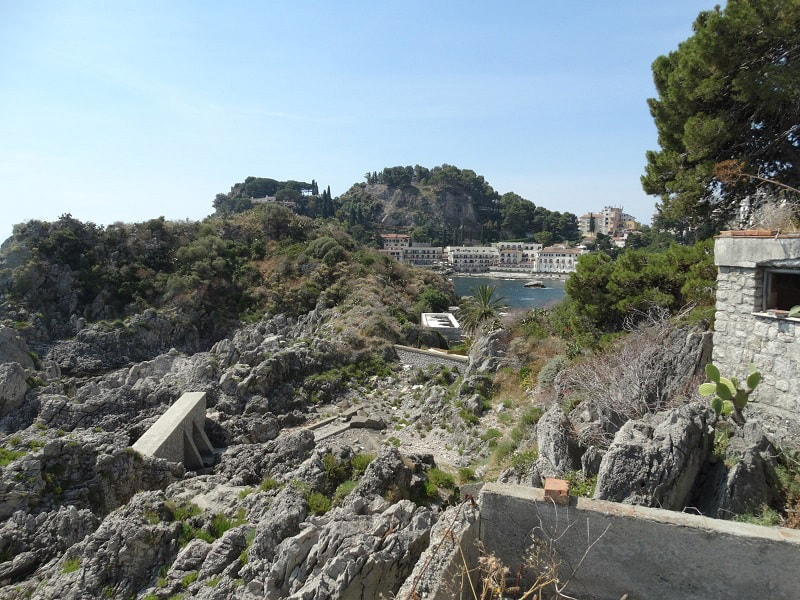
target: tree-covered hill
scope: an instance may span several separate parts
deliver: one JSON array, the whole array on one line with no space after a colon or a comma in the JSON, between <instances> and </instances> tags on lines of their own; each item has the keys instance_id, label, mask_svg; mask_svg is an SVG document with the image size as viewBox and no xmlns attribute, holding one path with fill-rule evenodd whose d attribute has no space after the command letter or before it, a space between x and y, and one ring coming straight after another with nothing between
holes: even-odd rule
<instances>
[{"instance_id":1,"label":"tree-covered hill","mask_svg":"<svg viewBox=\"0 0 800 600\"><path fill-rule=\"evenodd\" d=\"M579 234L576 215L548 210L531 202L512 192L501 195L481 176L470 170L445 164L429 169L418 165L393 167L365 174L365 182L356 184L338 199L337 216L350 227L357 231L373 229L377 226L409 228L417 242L430 242L436 245L488 242L504 239L523 239L538 236L544 242L578 239Z\"/></svg>"},{"instance_id":2,"label":"tree-covered hill","mask_svg":"<svg viewBox=\"0 0 800 600\"><path fill-rule=\"evenodd\" d=\"M219 339L241 320L255 320L265 315L301 316L316 308L338 307L342 326L366 338L375 337L387 342L414 340L420 310L433 308L419 303L420 296L445 307L452 300L449 283L431 272L408 268L360 244L334 220L310 219L277 205L261 205L240 214L210 217L200 222L170 222L161 218L134 224L115 224L105 227L79 221L66 214L54 222L31 221L17 226L0 251L0 322L22 329L30 344L45 344L74 335L89 325L130 332L129 318L154 310L166 318L173 329L163 343L193 351Z\"/></svg>"}]
</instances>

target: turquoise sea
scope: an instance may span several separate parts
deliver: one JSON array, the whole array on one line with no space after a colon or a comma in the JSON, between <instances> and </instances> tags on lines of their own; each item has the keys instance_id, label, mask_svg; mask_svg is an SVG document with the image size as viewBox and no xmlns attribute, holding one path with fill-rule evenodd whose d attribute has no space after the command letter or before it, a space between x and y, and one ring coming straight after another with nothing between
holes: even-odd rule
<instances>
[{"instance_id":1,"label":"turquoise sea","mask_svg":"<svg viewBox=\"0 0 800 600\"><path fill-rule=\"evenodd\" d=\"M510 308L526 310L534 308L551 306L559 302L564 296L564 280L537 278L532 275L530 279L538 279L545 284L546 288L525 288L524 285L529 279L504 279L499 277L477 276L451 276L451 280L454 284L456 294L458 297L472 294L470 290L480 285L492 285L496 287L498 293L505 298Z\"/></svg>"}]
</instances>

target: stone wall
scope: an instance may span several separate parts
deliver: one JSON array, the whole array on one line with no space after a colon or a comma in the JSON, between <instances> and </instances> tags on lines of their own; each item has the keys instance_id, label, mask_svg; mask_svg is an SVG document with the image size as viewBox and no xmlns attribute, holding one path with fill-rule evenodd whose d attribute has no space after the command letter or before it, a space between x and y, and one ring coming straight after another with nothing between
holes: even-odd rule
<instances>
[{"instance_id":1,"label":"stone wall","mask_svg":"<svg viewBox=\"0 0 800 600\"><path fill-rule=\"evenodd\" d=\"M726 377L734 376L741 380L747 375L750 362L763 374L763 380L751 398L759 403L751 408L771 412L787 425L798 425L800 410L800 395L795 390L800 372L800 319L780 318L763 311L764 276L766 268L774 268L784 262L792 265L800 255L800 236L749 238L728 237L723 235L715 243L715 262L718 266L716 314L713 341L713 362Z\"/></svg>"}]
</instances>

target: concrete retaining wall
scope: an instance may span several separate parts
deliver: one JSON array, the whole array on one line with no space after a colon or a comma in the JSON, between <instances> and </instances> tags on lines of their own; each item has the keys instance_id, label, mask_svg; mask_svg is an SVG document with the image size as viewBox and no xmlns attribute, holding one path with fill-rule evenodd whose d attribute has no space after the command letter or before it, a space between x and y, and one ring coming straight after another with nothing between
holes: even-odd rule
<instances>
[{"instance_id":1,"label":"concrete retaining wall","mask_svg":"<svg viewBox=\"0 0 800 600\"><path fill-rule=\"evenodd\" d=\"M569 505L557 506L545 499L543 489L487 483L482 490L479 501L478 538L488 553L494 553L514 575L529 553L533 537L551 543L560 564L559 576L562 582L571 580L564 593L583 600L619 600L626 593L629 600L719 600L733 598L769 598L773 600L792 600L800 597L800 531L780 528L769 528L656 509L571 497ZM460 547L453 544L449 561L442 557L429 561L423 577L415 570L419 584L426 583L421 598L441 600L460 596L452 593L454 585L468 584L461 578L462 550L474 556L474 530L466 525L455 532L464 534ZM435 549L433 544L419 562L424 566ZM530 586L533 570L526 569L526 583ZM471 591L464 589L463 598L472 598ZM430 571L438 568L439 583ZM408 581L401 592L410 590ZM476 565L474 557L467 560Z\"/></svg>"},{"instance_id":2,"label":"concrete retaining wall","mask_svg":"<svg viewBox=\"0 0 800 600\"><path fill-rule=\"evenodd\" d=\"M206 412L206 392L189 392L182 395L133 445L133 449L143 454L165 459L174 462L182 462L187 469L202 468L207 460L212 458L213 448L204 431Z\"/></svg>"}]
</instances>

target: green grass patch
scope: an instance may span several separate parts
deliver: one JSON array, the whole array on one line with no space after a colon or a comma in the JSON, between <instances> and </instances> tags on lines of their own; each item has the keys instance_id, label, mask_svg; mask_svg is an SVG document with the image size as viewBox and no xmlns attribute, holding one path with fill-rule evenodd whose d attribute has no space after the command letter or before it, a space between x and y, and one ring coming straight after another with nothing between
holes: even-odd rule
<instances>
[{"instance_id":1,"label":"green grass patch","mask_svg":"<svg viewBox=\"0 0 800 600\"><path fill-rule=\"evenodd\" d=\"M763 526L777 526L782 523L782 519L779 513L775 510L764 504L759 511L753 513L736 515L733 520L739 522L748 523Z\"/></svg>"},{"instance_id":2,"label":"green grass patch","mask_svg":"<svg viewBox=\"0 0 800 600\"><path fill-rule=\"evenodd\" d=\"M259 486L259 490L266 492L271 490L280 486L280 483L275 479L269 476L266 476Z\"/></svg>"},{"instance_id":3,"label":"green grass patch","mask_svg":"<svg viewBox=\"0 0 800 600\"><path fill-rule=\"evenodd\" d=\"M475 472L471 468L467 467L463 467L458 469L458 479L461 484L465 484L476 480Z\"/></svg>"},{"instance_id":4,"label":"green grass patch","mask_svg":"<svg viewBox=\"0 0 800 600\"><path fill-rule=\"evenodd\" d=\"M13 461L27 454L27 450L10 450L6 448L0 448L0 466L5 467Z\"/></svg>"},{"instance_id":5,"label":"green grass patch","mask_svg":"<svg viewBox=\"0 0 800 600\"><path fill-rule=\"evenodd\" d=\"M569 484L569 493L574 496L590 498L593 496L595 489L597 480L597 476L589 477L590 478L585 477L581 471L569 471L562 476Z\"/></svg>"},{"instance_id":6,"label":"green grass patch","mask_svg":"<svg viewBox=\"0 0 800 600\"><path fill-rule=\"evenodd\" d=\"M65 574L74 572L78 570L80 566L81 562L81 557L75 557L67 560L63 563L61 571Z\"/></svg>"},{"instance_id":7,"label":"green grass patch","mask_svg":"<svg viewBox=\"0 0 800 600\"><path fill-rule=\"evenodd\" d=\"M427 472L427 480L438 488L452 489L455 485L454 477L450 474L438 468L434 467Z\"/></svg>"},{"instance_id":8,"label":"green grass patch","mask_svg":"<svg viewBox=\"0 0 800 600\"><path fill-rule=\"evenodd\" d=\"M197 580L199 575L198 571L193 571L184 576L181 581L181 587L186 588Z\"/></svg>"}]
</instances>

